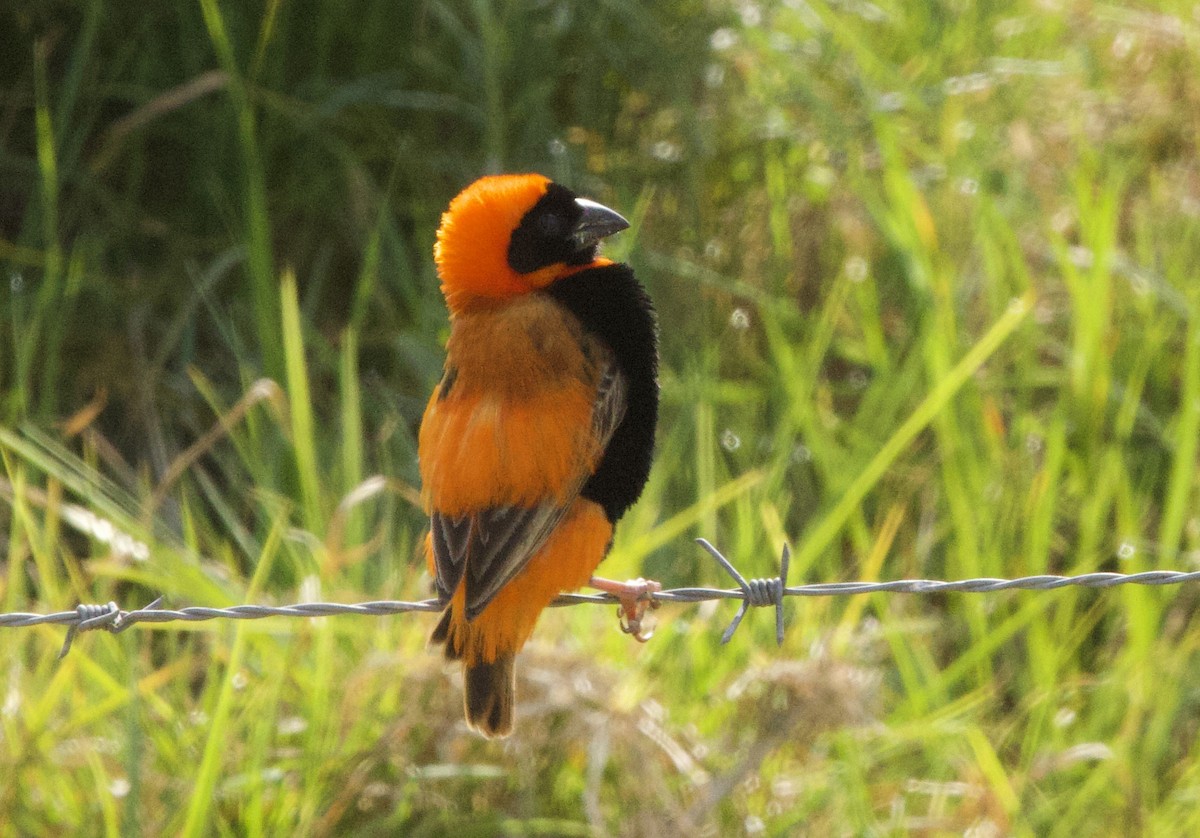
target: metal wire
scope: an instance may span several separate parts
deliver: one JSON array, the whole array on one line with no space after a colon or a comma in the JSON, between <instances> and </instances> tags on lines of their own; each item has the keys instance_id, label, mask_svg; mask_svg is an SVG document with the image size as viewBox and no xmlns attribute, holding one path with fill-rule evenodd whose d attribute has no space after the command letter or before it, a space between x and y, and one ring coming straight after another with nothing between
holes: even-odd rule
<instances>
[{"instance_id":1,"label":"metal wire","mask_svg":"<svg viewBox=\"0 0 1200 838\"><path fill-rule=\"evenodd\" d=\"M720 641L727 644L751 606L775 608L777 642L782 644L784 633L783 600L788 597L840 596L875 593L931 594L936 593L990 593L1011 590L1048 591L1066 587L1107 588L1123 585L1164 586L1200 581L1200 571L1155 570L1131 574L1099 572L1071 576L1041 575L1010 579L980 578L955 581L921 580L901 580L884 582L842 582L787 586L789 550L784 546L779 577L747 580L724 555L704 539L696 540L739 585L734 589L691 587L648 592L641 598L652 603L693 603L726 599L741 600L741 606ZM72 610L43 614L17 612L0 614L0 627L19 628L47 624L68 625L69 629L59 656L65 656L78 633L95 629L118 633L137 623L199 622L220 619L249 620L271 617L317 617L347 615L386 616L411 612L439 612L446 604L436 599L416 601L372 601L354 604L328 603L301 603L281 606L241 605L224 608L200 607L160 608L161 597L144 608L126 611L111 602L104 605L82 604ZM563 594L551 603L551 607L564 607L582 604L619 604L620 600L610 593Z\"/></svg>"}]
</instances>

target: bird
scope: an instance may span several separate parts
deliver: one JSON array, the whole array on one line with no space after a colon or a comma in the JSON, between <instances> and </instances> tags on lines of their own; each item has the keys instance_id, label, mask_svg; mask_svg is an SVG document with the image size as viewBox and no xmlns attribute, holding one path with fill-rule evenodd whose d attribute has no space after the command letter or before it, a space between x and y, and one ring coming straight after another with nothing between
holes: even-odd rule
<instances>
[{"instance_id":1,"label":"bird","mask_svg":"<svg viewBox=\"0 0 1200 838\"><path fill-rule=\"evenodd\" d=\"M431 526L425 540L426 559L443 612L429 641L463 666L464 713L468 726L488 738L506 737L514 729L515 657L531 635L539 615L558 594L588 585L614 594L636 631L654 581L616 582L592 576L611 547L615 524L642 493L650 471L659 404L657 316L651 300L630 266L597 255L601 240L631 226L620 214L538 173L482 176L454 197L440 219L433 255L450 319L445 361L422 418L417 446L422 499Z\"/></svg>"}]
</instances>

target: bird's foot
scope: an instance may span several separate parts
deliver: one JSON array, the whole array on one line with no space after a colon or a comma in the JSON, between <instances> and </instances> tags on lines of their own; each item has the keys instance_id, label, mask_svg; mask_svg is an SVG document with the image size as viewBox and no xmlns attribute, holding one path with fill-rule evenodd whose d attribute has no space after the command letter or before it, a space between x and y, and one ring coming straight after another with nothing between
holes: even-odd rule
<instances>
[{"instance_id":1,"label":"bird's foot","mask_svg":"<svg viewBox=\"0 0 1200 838\"><path fill-rule=\"evenodd\" d=\"M659 603L650 596L662 590L660 582L640 578L626 582L621 582L596 577L592 577L588 584L593 588L611 594L619 600L618 616L622 631L631 635L640 642L647 642L653 635L653 627L642 626L646 610L659 607Z\"/></svg>"}]
</instances>

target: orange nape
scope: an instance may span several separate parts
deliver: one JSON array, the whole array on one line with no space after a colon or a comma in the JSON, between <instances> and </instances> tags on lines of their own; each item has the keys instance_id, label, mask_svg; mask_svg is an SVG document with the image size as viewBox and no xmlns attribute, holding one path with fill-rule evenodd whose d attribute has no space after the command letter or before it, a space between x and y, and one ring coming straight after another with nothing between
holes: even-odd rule
<instances>
[{"instance_id":1,"label":"orange nape","mask_svg":"<svg viewBox=\"0 0 1200 838\"><path fill-rule=\"evenodd\" d=\"M452 313L457 313L471 302L480 299L506 299L544 287L562 275L565 265L556 264L528 273L518 273L508 262L508 250L512 235L524 216L546 192L551 181L541 174L484 177L474 182L454 198L441 220L434 249L434 255L447 304Z\"/></svg>"},{"instance_id":2,"label":"orange nape","mask_svg":"<svg viewBox=\"0 0 1200 838\"><path fill-rule=\"evenodd\" d=\"M576 590L587 583L603 558L611 540L613 528L599 505L579 497L575 500L563 521L519 574L503 586L486 608L472 621L465 620L465 585L461 582L452 599L449 626L445 642L447 658L461 658L468 667L478 663L490 663L505 655L514 655L528 639L542 610L561 592ZM431 573L435 573L431 539L427 535L426 544L427 560Z\"/></svg>"}]
</instances>

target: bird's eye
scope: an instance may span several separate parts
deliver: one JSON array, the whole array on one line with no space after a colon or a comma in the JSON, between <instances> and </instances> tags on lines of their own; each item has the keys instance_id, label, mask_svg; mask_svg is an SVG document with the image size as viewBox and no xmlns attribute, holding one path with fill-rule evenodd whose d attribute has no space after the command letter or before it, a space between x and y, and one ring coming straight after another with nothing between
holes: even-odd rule
<instances>
[{"instance_id":1,"label":"bird's eye","mask_svg":"<svg viewBox=\"0 0 1200 838\"><path fill-rule=\"evenodd\" d=\"M563 236L566 232L566 222L561 214L551 212L540 216L537 220L536 224L538 232L540 235L550 238Z\"/></svg>"}]
</instances>

